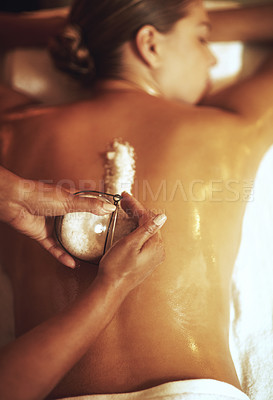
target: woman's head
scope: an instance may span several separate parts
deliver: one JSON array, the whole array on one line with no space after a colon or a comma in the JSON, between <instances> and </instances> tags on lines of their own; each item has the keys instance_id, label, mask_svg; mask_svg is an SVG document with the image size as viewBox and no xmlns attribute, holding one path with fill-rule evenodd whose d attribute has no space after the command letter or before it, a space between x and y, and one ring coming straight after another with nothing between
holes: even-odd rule
<instances>
[{"instance_id":1,"label":"woman's head","mask_svg":"<svg viewBox=\"0 0 273 400\"><path fill-rule=\"evenodd\" d=\"M194 5L203 10L200 0L75 0L69 18L69 26L76 27L73 35L70 30L66 30L62 44L64 52L54 51L55 55L60 60L63 67L67 65L76 71L91 76L93 72L95 78L124 78L131 74L135 77L140 74L144 74L144 78L154 82L160 91L166 93L168 97L182 97L178 96L172 96L171 79L167 79L173 72L174 63L178 67L182 60L177 60L174 47L174 39L177 35L175 31L181 21L188 20ZM85 52L85 48L89 50L89 55ZM185 65L187 62L188 55L184 60ZM181 35L180 28L177 33ZM172 55L170 49L174 50Z\"/></svg>"}]
</instances>

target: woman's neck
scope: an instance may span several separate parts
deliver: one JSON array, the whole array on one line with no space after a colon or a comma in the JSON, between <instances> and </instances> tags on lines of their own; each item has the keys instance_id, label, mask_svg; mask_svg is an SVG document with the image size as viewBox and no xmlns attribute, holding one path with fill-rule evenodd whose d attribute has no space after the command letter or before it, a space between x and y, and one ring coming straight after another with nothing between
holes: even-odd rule
<instances>
[{"instance_id":1,"label":"woman's neck","mask_svg":"<svg viewBox=\"0 0 273 400\"><path fill-rule=\"evenodd\" d=\"M124 90L141 91L146 93L152 96L160 97L163 95L162 94L155 86L144 81L129 80L124 78L120 78L116 79L103 79L96 82L95 88L98 90Z\"/></svg>"}]
</instances>

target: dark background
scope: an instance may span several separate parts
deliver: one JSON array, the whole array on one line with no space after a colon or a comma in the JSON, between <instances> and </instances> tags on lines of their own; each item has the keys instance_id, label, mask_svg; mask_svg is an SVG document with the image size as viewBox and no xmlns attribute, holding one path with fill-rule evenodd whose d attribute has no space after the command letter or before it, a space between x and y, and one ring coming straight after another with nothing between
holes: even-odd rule
<instances>
[{"instance_id":1,"label":"dark background","mask_svg":"<svg viewBox=\"0 0 273 400\"><path fill-rule=\"evenodd\" d=\"M0 0L0 11L11 12L15 12L32 11L42 9L54 8L66 6L71 4L73 0Z\"/></svg>"},{"instance_id":2,"label":"dark background","mask_svg":"<svg viewBox=\"0 0 273 400\"><path fill-rule=\"evenodd\" d=\"M32 11L42 9L56 8L66 6L71 4L73 0L0 0L0 11L18 12L27 11ZM243 5L247 5L254 4L273 3L273 0L234 0ZM220 0L218 0L210 0L216 2ZM224 0L227 1L235 1L233 0Z\"/></svg>"}]
</instances>

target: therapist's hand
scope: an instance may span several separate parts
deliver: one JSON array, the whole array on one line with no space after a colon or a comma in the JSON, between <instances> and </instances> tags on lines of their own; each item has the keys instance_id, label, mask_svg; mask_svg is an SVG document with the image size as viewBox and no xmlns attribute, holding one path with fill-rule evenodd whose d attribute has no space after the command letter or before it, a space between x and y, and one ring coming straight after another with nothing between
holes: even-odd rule
<instances>
[{"instance_id":1,"label":"therapist's hand","mask_svg":"<svg viewBox=\"0 0 273 400\"><path fill-rule=\"evenodd\" d=\"M159 265L165 260L165 251L163 242L159 231L167 220L166 214L160 214L156 215L149 210L145 209L141 203L127 193L122 193L123 198L120 204L126 213L132 217L138 222L138 228L118 241L114 245L104 256L100 262L97 278L105 282L110 286L119 287L123 287L122 292L124 296L144 281L155 269Z\"/></svg>"},{"instance_id":2,"label":"therapist's hand","mask_svg":"<svg viewBox=\"0 0 273 400\"><path fill-rule=\"evenodd\" d=\"M54 221L52 217L65 214L69 212L86 211L99 215L105 215L115 210L115 206L107 204L99 200L90 198L78 197L58 186L46 184L38 181L25 180L20 178L2 167L0 167L0 221L7 223L15 229L40 243L44 248L63 264L69 267L74 268L76 264L74 259L61 248L53 237Z\"/></svg>"}]
</instances>

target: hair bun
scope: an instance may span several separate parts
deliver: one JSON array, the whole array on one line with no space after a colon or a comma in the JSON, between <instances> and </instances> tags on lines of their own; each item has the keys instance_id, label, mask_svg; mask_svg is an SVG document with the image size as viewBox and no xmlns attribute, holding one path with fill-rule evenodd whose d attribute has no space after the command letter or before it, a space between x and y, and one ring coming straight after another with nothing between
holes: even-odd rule
<instances>
[{"instance_id":1,"label":"hair bun","mask_svg":"<svg viewBox=\"0 0 273 400\"><path fill-rule=\"evenodd\" d=\"M78 76L87 76L92 79L95 75L95 67L93 58L90 53L90 52L83 42L82 33L80 28L76 25L68 24L64 29L59 35L54 37L51 41L49 45L49 49L56 65L59 68L66 71Z\"/></svg>"}]
</instances>

